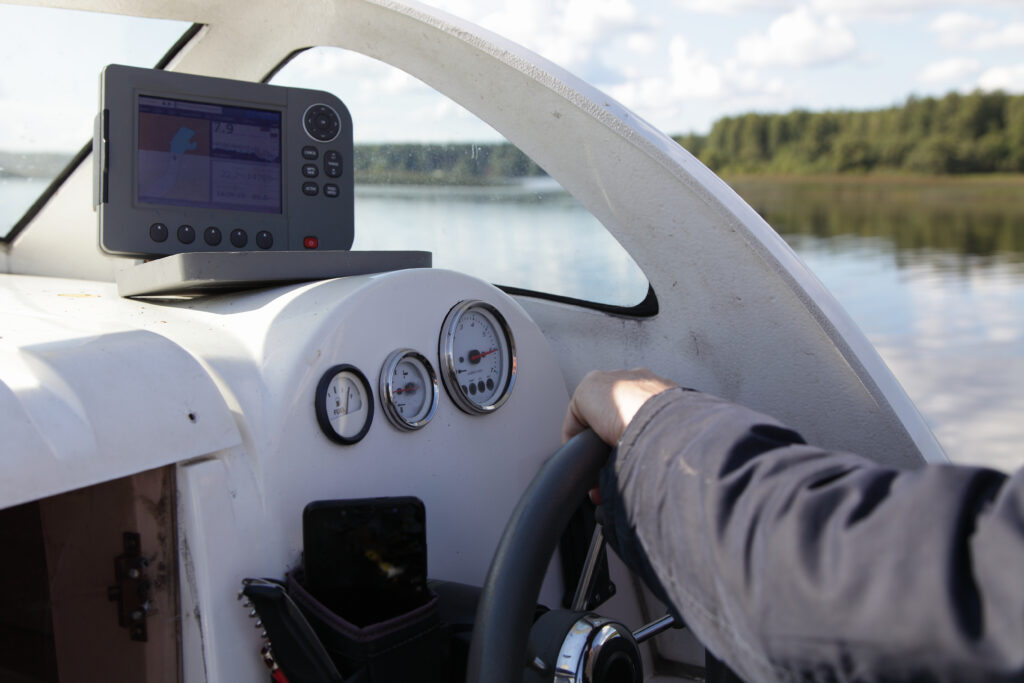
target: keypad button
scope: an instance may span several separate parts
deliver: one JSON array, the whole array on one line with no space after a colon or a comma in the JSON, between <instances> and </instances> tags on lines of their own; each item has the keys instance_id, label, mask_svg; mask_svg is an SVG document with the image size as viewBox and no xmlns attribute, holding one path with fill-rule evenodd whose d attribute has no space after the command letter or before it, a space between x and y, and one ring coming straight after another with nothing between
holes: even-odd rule
<instances>
[{"instance_id":1,"label":"keypad button","mask_svg":"<svg viewBox=\"0 0 1024 683\"><path fill-rule=\"evenodd\" d=\"M304 164L302 167L302 173L304 177L309 178L315 178L319 175L319 171L318 167L314 164Z\"/></svg>"},{"instance_id":2,"label":"keypad button","mask_svg":"<svg viewBox=\"0 0 1024 683\"><path fill-rule=\"evenodd\" d=\"M307 160L313 161L318 159L319 155L318 149L313 146L304 146L302 149L302 157Z\"/></svg>"},{"instance_id":3,"label":"keypad button","mask_svg":"<svg viewBox=\"0 0 1024 683\"><path fill-rule=\"evenodd\" d=\"M191 225L183 224L177 230L177 237L180 242L184 244L190 244L195 240L196 236L195 230Z\"/></svg>"},{"instance_id":4,"label":"keypad button","mask_svg":"<svg viewBox=\"0 0 1024 683\"><path fill-rule=\"evenodd\" d=\"M248 242L248 236L245 230L239 229L233 229L229 236L230 241L235 248L244 248Z\"/></svg>"},{"instance_id":5,"label":"keypad button","mask_svg":"<svg viewBox=\"0 0 1024 683\"><path fill-rule=\"evenodd\" d=\"M155 242L163 242L167 240L169 233L167 226L161 222L157 222L150 225L149 232L150 238Z\"/></svg>"},{"instance_id":6,"label":"keypad button","mask_svg":"<svg viewBox=\"0 0 1024 683\"><path fill-rule=\"evenodd\" d=\"M328 177L336 178L341 176L343 171L341 154L335 150L328 150L324 155L324 171Z\"/></svg>"},{"instance_id":7,"label":"keypad button","mask_svg":"<svg viewBox=\"0 0 1024 683\"><path fill-rule=\"evenodd\" d=\"M205 242L210 246L216 246L220 244L222 240L222 234L219 228L213 226L209 226L204 230L203 237Z\"/></svg>"},{"instance_id":8,"label":"keypad button","mask_svg":"<svg viewBox=\"0 0 1024 683\"><path fill-rule=\"evenodd\" d=\"M271 233L265 230L263 231L259 231L256 236L256 245L262 249L270 249L273 245L273 237Z\"/></svg>"},{"instance_id":9,"label":"keypad button","mask_svg":"<svg viewBox=\"0 0 1024 683\"><path fill-rule=\"evenodd\" d=\"M323 187L324 197L335 198L339 196L340 192L339 186L333 183L326 183Z\"/></svg>"},{"instance_id":10,"label":"keypad button","mask_svg":"<svg viewBox=\"0 0 1024 683\"><path fill-rule=\"evenodd\" d=\"M319 194L319 187L317 183L313 182L306 182L302 184L302 192L308 196L315 196Z\"/></svg>"},{"instance_id":11,"label":"keypad button","mask_svg":"<svg viewBox=\"0 0 1024 683\"><path fill-rule=\"evenodd\" d=\"M303 124L308 135L316 140L323 142L328 142L337 137L340 130L340 120L337 113L330 107L324 104L314 104L307 109L303 118Z\"/></svg>"}]
</instances>

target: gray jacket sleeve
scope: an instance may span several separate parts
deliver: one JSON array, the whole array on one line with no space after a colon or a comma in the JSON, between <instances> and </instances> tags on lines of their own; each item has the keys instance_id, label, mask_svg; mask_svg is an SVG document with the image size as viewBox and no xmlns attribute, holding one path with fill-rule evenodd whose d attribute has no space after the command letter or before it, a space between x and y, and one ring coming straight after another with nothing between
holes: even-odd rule
<instances>
[{"instance_id":1,"label":"gray jacket sleeve","mask_svg":"<svg viewBox=\"0 0 1024 683\"><path fill-rule=\"evenodd\" d=\"M810 447L797 434L771 418L705 394L675 388L649 400L631 423L601 478L606 533L617 552L692 629L709 650L747 680L898 680L983 681L1024 680L1024 469L1012 476L981 468L931 464L915 470L888 469L859 456Z\"/></svg>"}]
</instances>

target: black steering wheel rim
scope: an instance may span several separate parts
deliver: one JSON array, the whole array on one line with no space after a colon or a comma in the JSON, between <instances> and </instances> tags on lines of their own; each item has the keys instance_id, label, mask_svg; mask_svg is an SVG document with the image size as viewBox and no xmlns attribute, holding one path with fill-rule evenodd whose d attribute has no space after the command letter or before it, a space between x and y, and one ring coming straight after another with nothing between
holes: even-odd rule
<instances>
[{"instance_id":1,"label":"black steering wheel rim","mask_svg":"<svg viewBox=\"0 0 1024 683\"><path fill-rule=\"evenodd\" d=\"M547 460L524 493L512 514L491 563L477 609L467 668L466 683L521 683L529 634L544 574L562 533L579 502L597 479L598 473L606 461L610 448L588 429L565 444Z\"/></svg>"}]
</instances>

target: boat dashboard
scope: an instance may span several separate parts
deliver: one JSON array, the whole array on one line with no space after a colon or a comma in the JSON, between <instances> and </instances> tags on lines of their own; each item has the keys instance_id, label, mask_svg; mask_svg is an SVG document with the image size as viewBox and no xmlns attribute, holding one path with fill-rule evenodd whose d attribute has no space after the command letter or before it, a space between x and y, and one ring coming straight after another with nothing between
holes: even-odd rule
<instances>
[{"instance_id":1,"label":"boat dashboard","mask_svg":"<svg viewBox=\"0 0 1024 683\"><path fill-rule=\"evenodd\" d=\"M303 565L303 510L312 501L412 496L424 501L429 578L480 587L511 511L541 465L560 445L561 425L569 396L556 353L521 304L497 288L465 274L432 268L417 268L210 296L126 299L109 283L10 276L20 299L20 366L38 377L35 383L2 378L13 391L4 408L34 427L7 456L33 462L25 469L6 462L5 495L29 502L76 488L78 498L103 497L107 480L129 481L164 468L163 496L176 496L178 504L143 542L142 552L156 564L173 566L176 544L156 541L163 533L178 537L180 572L167 571L166 614L149 616L151 633L164 618L175 631L174 592L179 593L184 678L253 680L260 675L259 639L237 605L235 593L244 577L281 577ZM609 606L624 623L639 625L647 620L627 571L613 560L612 573L620 590ZM549 570L540 602L556 607L561 602L564 588L557 561ZM66 548L72 531L49 529L49 537ZM150 506L137 512L137 518L156 519ZM59 384L39 378L46 372L64 378Z\"/></svg>"}]
</instances>

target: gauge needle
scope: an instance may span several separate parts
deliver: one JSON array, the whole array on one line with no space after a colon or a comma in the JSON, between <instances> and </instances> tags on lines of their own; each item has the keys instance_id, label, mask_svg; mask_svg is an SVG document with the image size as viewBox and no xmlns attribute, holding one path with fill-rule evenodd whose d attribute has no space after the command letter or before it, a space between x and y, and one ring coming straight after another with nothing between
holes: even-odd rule
<instances>
[{"instance_id":1,"label":"gauge needle","mask_svg":"<svg viewBox=\"0 0 1024 683\"><path fill-rule=\"evenodd\" d=\"M394 391L395 394L411 393L415 393L419 386L410 382L403 387L397 388Z\"/></svg>"},{"instance_id":2,"label":"gauge needle","mask_svg":"<svg viewBox=\"0 0 1024 683\"><path fill-rule=\"evenodd\" d=\"M474 363L478 361L482 358L488 355L497 351L497 348L494 348L487 351L479 352L474 355L472 353L469 357L469 360Z\"/></svg>"}]
</instances>

